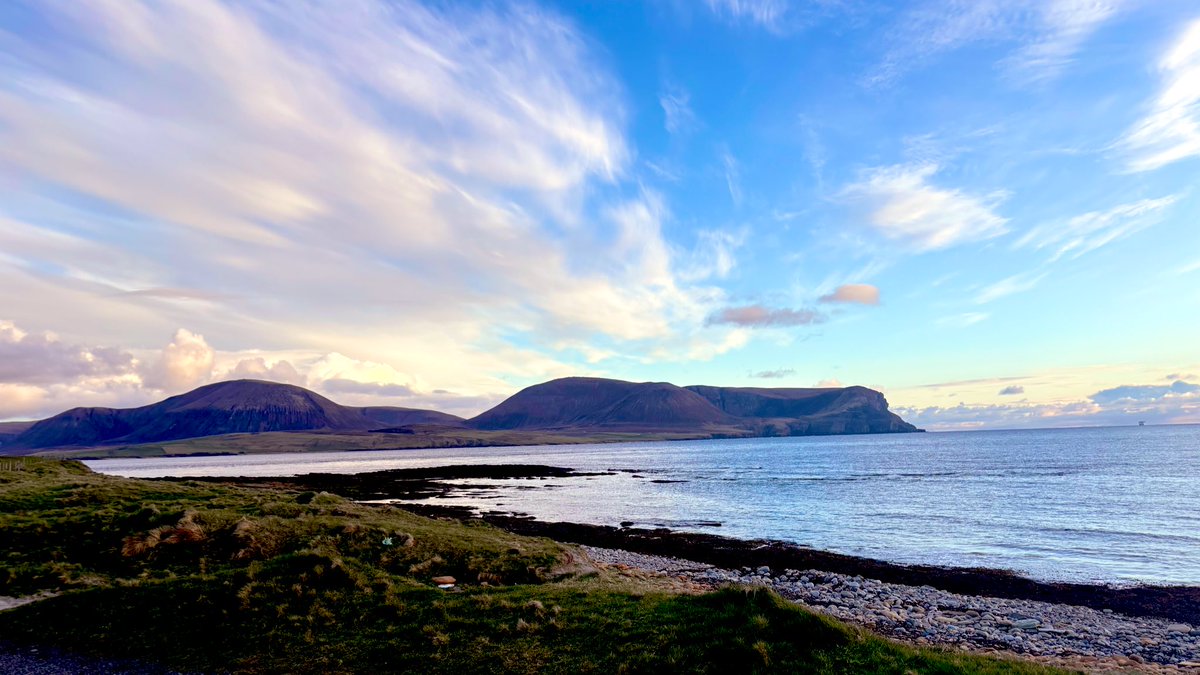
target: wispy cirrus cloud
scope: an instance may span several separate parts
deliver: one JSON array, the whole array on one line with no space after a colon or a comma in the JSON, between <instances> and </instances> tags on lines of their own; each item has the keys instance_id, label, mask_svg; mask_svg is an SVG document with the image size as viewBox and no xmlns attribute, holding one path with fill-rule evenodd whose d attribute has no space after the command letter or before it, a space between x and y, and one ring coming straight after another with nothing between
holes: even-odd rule
<instances>
[{"instance_id":1,"label":"wispy cirrus cloud","mask_svg":"<svg viewBox=\"0 0 1200 675\"><path fill-rule=\"evenodd\" d=\"M699 126L698 120L691 106L689 93L678 87L672 86L659 94L659 104L663 111L665 129L671 134L681 134L693 131Z\"/></svg>"},{"instance_id":2,"label":"wispy cirrus cloud","mask_svg":"<svg viewBox=\"0 0 1200 675\"><path fill-rule=\"evenodd\" d=\"M1076 55L1086 40L1105 23L1115 16L1123 3L1117 0L1050 0L1041 3L1038 29L1034 33L1034 38L1022 46L1002 63L1009 75L1018 81L1036 83L1054 79L1075 60Z\"/></svg>"},{"instance_id":3,"label":"wispy cirrus cloud","mask_svg":"<svg viewBox=\"0 0 1200 675\"><path fill-rule=\"evenodd\" d=\"M884 58L865 78L869 86L888 86L911 70L921 67L944 55L973 44L1014 45L1014 49L996 63L1005 77L1019 83L1041 83L1055 78L1075 60L1075 56L1091 36L1103 25L1117 15L1125 0L977 0L970 2L955 0L932 0L912 5L900 18L890 32L890 46Z\"/></svg>"},{"instance_id":4,"label":"wispy cirrus cloud","mask_svg":"<svg viewBox=\"0 0 1200 675\"><path fill-rule=\"evenodd\" d=\"M1005 233L1007 219L997 214L994 209L1007 197L1007 192L997 191L983 195L975 195L959 190L937 186L932 180L939 170L937 164L908 164L874 168L866 171L861 180L846 187L839 193L842 199L865 211L865 223L885 237L903 242L919 252L945 248L966 242L985 240Z\"/></svg>"},{"instance_id":5,"label":"wispy cirrus cloud","mask_svg":"<svg viewBox=\"0 0 1200 675\"><path fill-rule=\"evenodd\" d=\"M917 385L916 388L938 389L949 388L954 388L975 385L992 384L1029 379L1027 376L1007 376L1005 377L980 378L929 383Z\"/></svg>"},{"instance_id":6,"label":"wispy cirrus cloud","mask_svg":"<svg viewBox=\"0 0 1200 675\"><path fill-rule=\"evenodd\" d=\"M1200 20L1195 20L1188 25L1157 65L1162 80L1157 96L1149 104L1147 113L1121 136L1112 147L1124 158L1126 170L1136 173L1155 170L1176 162L1200 156Z\"/></svg>"},{"instance_id":7,"label":"wispy cirrus cloud","mask_svg":"<svg viewBox=\"0 0 1200 675\"><path fill-rule=\"evenodd\" d=\"M741 169L739 163L729 150L726 149L721 152L721 161L724 173L725 180L730 197L735 206L741 206L743 199L743 192L741 174Z\"/></svg>"},{"instance_id":8,"label":"wispy cirrus cloud","mask_svg":"<svg viewBox=\"0 0 1200 675\"><path fill-rule=\"evenodd\" d=\"M1144 229L1160 221L1167 209L1179 200L1179 194L1166 197L1140 200L1136 202L1119 205L1103 211L1094 211L1078 215L1064 222L1052 222L1033 228L1019 239L1013 246L1053 250L1051 262L1070 254L1074 259Z\"/></svg>"},{"instance_id":9,"label":"wispy cirrus cloud","mask_svg":"<svg viewBox=\"0 0 1200 675\"><path fill-rule=\"evenodd\" d=\"M705 0L709 9L718 16L738 22L748 22L769 29L776 30L780 28L782 22L790 7L789 0Z\"/></svg>"},{"instance_id":10,"label":"wispy cirrus cloud","mask_svg":"<svg viewBox=\"0 0 1200 675\"><path fill-rule=\"evenodd\" d=\"M975 303L980 304L986 304L1007 296L1032 290L1043 280L1048 276L1048 272L1024 272L1007 277L984 287L975 297Z\"/></svg>"},{"instance_id":11,"label":"wispy cirrus cloud","mask_svg":"<svg viewBox=\"0 0 1200 675\"><path fill-rule=\"evenodd\" d=\"M691 281L713 278L726 278L735 269L737 262L736 252L747 242L748 230L743 228L732 230L703 230L698 233L696 245L688 256L682 256L678 274L681 279Z\"/></svg>"},{"instance_id":12,"label":"wispy cirrus cloud","mask_svg":"<svg viewBox=\"0 0 1200 675\"><path fill-rule=\"evenodd\" d=\"M938 325L946 326L967 327L980 323L986 320L990 317L990 313L980 312L967 312L964 313L946 316L935 320Z\"/></svg>"},{"instance_id":13,"label":"wispy cirrus cloud","mask_svg":"<svg viewBox=\"0 0 1200 675\"><path fill-rule=\"evenodd\" d=\"M564 372L568 367L518 336L555 341L589 336L611 351L638 340L638 350L682 343L699 350L732 348L731 330L705 326L705 319L722 301L720 291L683 278L679 251L665 243L661 200L625 182L629 161L622 88L596 60L589 39L567 18L528 4L500 2L482 7L371 0L296 3L200 1L184 3L51 3L28 8L39 30L5 33L6 58L0 61L0 172L63 213L74 198L86 202L86 217L0 214L0 282L12 298L6 319L55 329L91 320L141 350L182 325L239 348L365 353L469 394L492 395L511 386L500 375L531 377ZM716 277L733 267L729 255L717 255Z\"/></svg>"}]
</instances>

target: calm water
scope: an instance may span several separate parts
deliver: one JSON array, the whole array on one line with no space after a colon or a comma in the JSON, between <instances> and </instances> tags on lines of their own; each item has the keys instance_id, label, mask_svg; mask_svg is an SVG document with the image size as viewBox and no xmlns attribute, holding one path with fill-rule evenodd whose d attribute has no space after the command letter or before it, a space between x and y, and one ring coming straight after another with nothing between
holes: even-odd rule
<instances>
[{"instance_id":1,"label":"calm water","mask_svg":"<svg viewBox=\"0 0 1200 675\"><path fill-rule=\"evenodd\" d=\"M637 471L586 478L458 482L464 485L493 485L469 496L432 501L527 513L538 518L605 524L626 521L741 537L769 537L834 551L901 562L1006 568L1043 579L1200 584L1200 425L704 441L575 446L388 451L291 455L89 461L97 471L128 476L290 475L317 471L347 473L393 468L468 463L537 463L591 470Z\"/></svg>"}]
</instances>

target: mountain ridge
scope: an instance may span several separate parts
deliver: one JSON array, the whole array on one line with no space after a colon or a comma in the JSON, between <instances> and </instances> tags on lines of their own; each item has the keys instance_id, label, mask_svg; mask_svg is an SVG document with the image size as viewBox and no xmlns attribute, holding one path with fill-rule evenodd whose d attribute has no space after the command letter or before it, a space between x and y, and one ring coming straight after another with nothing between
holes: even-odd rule
<instances>
[{"instance_id":1,"label":"mountain ridge","mask_svg":"<svg viewBox=\"0 0 1200 675\"><path fill-rule=\"evenodd\" d=\"M459 424L462 418L437 411L376 406L359 408L341 405L300 386L255 380L233 380L212 384L141 407L124 409L104 408L74 408L35 423L4 445L4 449L28 450L45 448L157 442L235 433L278 431L364 431L401 424Z\"/></svg>"},{"instance_id":2,"label":"mountain ridge","mask_svg":"<svg viewBox=\"0 0 1200 675\"><path fill-rule=\"evenodd\" d=\"M688 427L706 429L721 435L779 436L914 432L918 429L890 411L882 393L860 386L840 388L761 388L696 385L681 387L665 382L638 383L600 378L568 377L526 387L493 408L465 421L467 427L489 430L569 430L658 431Z\"/></svg>"},{"instance_id":3,"label":"mountain ridge","mask_svg":"<svg viewBox=\"0 0 1200 675\"><path fill-rule=\"evenodd\" d=\"M0 430L0 453L17 454L52 448L75 448L154 443L231 434L283 432L365 433L383 431L423 434L454 428L486 431L526 431L532 434L565 433L696 434L700 437L776 436L911 432L920 431L889 411L882 393L863 387L802 389L786 388L720 387L704 385L678 386L665 382L637 382L587 377L566 377L526 387L491 409L469 419L431 410L380 406L346 407L301 386L254 380L235 380L215 383L144 406L132 408L77 407L33 423L6 423Z\"/></svg>"}]
</instances>

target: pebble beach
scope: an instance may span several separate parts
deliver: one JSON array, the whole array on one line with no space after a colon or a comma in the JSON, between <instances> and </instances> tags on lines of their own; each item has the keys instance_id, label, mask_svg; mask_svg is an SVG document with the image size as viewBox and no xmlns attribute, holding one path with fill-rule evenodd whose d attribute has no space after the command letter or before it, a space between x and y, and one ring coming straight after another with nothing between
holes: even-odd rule
<instances>
[{"instance_id":1,"label":"pebble beach","mask_svg":"<svg viewBox=\"0 0 1200 675\"><path fill-rule=\"evenodd\" d=\"M758 568L723 569L705 563L619 550L584 546L584 550L595 563L655 576L666 576L708 587L730 584L769 586L785 598L809 608L902 641L925 645L937 645L983 652L1006 652L1092 672L1132 671L1200 673L1200 627L1161 619L1129 616L1072 605L956 594L925 586L906 586L855 576L811 570Z\"/></svg>"}]
</instances>

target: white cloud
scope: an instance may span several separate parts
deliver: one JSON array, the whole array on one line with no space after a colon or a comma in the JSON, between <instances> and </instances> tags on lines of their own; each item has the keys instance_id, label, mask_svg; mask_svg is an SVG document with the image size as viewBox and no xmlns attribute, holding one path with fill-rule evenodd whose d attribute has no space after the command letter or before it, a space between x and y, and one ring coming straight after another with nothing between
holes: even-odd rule
<instances>
[{"instance_id":1,"label":"white cloud","mask_svg":"<svg viewBox=\"0 0 1200 675\"><path fill-rule=\"evenodd\" d=\"M261 379L310 387L342 403L352 405L400 404L411 407L429 407L470 417L514 392L513 384L482 372L492 364L475 352L456 352L457 347L430 344L414 355L417 363L430 358L443 358L457 366L455 392L437 388L386 363L352 358L339 353L320 354L301 351L261 352L220 352L210 347L202 336L181 328L166 347L157 350L111 347L83 347L62 342L51 334L32 334L8 322L0 322L0 367L0 420L46 417L75 406L138 407L210 382L242 378ZM549 359L500 345L495 349L494 358L514 362L511 372L534 381L575 373Z\"/></svg>"},{"instance_id":2,"label":"white cloud","mask_svg":"<svg viewBox=\"0 0 1200 675\"><path fill-rule=\"evenodd\" d=\"M820 302L831 303L845 303L871 305L880 305L880 293L878 288L869 284L843 284L830 293L819 298Z\"/></svg>"},{"instance_id":3,"label":"white cloud","mask_svg":"<svg viewBox=\"0 0 1200 675\"><path fill-rule=\"evenodd\" d=\"M1056 260L1071 252L1075 258L1157 223L1164 211L1178 200L1180 196L1174 195L1156 199L1145 199L1135 202L1116 206L1107 210L1089 212L1074 217L1065 222L1053 222L1032 229L1016 242L1015 247L1031 246L1037 249L1050 248L1055 249L1051 260Z\"/></svg>"},{"instance_id":4,"label":"white cloud","mask_svg":"<svg viewBox=\"0 0 1200 675\"><path fill-rule=\"evenodd\" d=\"M111 378L124 376L132 373L135 361L131 354L119 349L86 346L66 343L51 333L30 334L20 329L13 322L0 320L0 383L23 385L42 385L77 381L84 378Z\"/></svg>"},{"instance_id":5,"label":"white cloud","mask_svg":"<svg viewBox=\"0 0 1200 675\"><path fill-rule=\"evenodd\" d=\"M1032 290L1049 274L1043 273L1024 272L1007 277L985 287L976 295L975 302L979 304L985 304L1007 296Z\"/></svg>"},{"instance_id":6,"label":"white cloud","mask_svg":"<svg viewBox=\"0 0 1200 675\"><path fill-rule=\"evenodd\" d=\"M1200 384L1190 383L1183 380L1177 380L1168 385L1124 385L1103 390L1092 394L1089 398L1098 404L1103 405L1119 404L1125 406L1152 403L1160 403L1175 399L1189 399L1196 403L1200 404Z\"/></svg>"},{"instance_id":7,"label":"white cloud","mask_svg":"<svg viewBox=\"0 0 1200 675\"><path fill-rule=\"evenodd\" d=\"M366 395L373 399L398 397L405 398L413 396L415 392L409 386L401 384L370 383L344 379L330 379L322 383L322 389L326 392L333 394Z\"/></svg>"},{"instance_id":8,"label":"white cloud","mask_svg":"<svg viewBox=\"0 0 1200 675\"><path fill-rule=\"evenodd\" d=\"M233 369L223 374L222 379L248 379L263 380L304 386L308 381L289 361L282 359L277 360L270 364L262 357L255 357L239 360Z\"/></svg>"},{"instance_id":9,"label":"white cloud","mask_svg":"<svg viewBox=\"0 0 1200 675\"><path fill-rule=\"evenodd\" d=\"M71 36L102 55L89 62L91 82L74 81L69 74L26 69L13 81L26 84L0 99L0 118L6 122L4 162L159 220L152 235L218 234L235 242L210 242L195 252L236 265L257 246L276 257L294 256L298 248L330 247L330 257L374 251L402 258L411 265L432 254L440 264L457 259L489 274L517 281L494 253L512 256L517 235L542 264L565 265L561 251L547 251L518 211L483 199L476 191L513 188L549 191L576 189L586 177L612 178L626 161L617 108L603 104L614 97L601 77L587 76L579 38L556 18L516 9L505 15L440 16L410 2L396 9L373 1L283 8L266 3L231 8L212 1L173 6L111 5L70 6L79 33Z\"/></svg>"},{"instance_id":10,"label":"white cloud","mask_svg":"<svg viewBox=\"0 0 1200 675\"><path fill-rule=\"evenodd\" d=\"M1114 147L1124 155L1127 169L1132 172L1150 171L1186 159L1200 155L1200 19L1189 24L1178 39L1158 64L1162 82L1158 95L1150 104L1148 112L1117 141Z\"/></svg>"},{"instance_id":11,"label":"white cloud","mask_svg":"<svg viewBox=\"0 0 1200 675\"><path fill-rule=\"evenodd\" d=\"M1010 428L1038 428L1084 426L1099 426L1106 423L1097 415L1101 409L1097 406L1088 402L1065 403L961 404L954 406L930 406L922 408L903 406L893 406L891 410L907 421L919 427L934 431Z\"/></svg>"},{"instance_id":12,"label":"white cloud","mask_svg":"<svg viewBox=\"0 0 1200 675\"><path fill-rule=\"evenodd\" d=\"M94 380L84 380L69 384L35 385L0 383L0 421L38 419L79 406L130 407L143 404L147 401L135 377L132 382L126 379Z\"/></svg>"},{"instance_id":13,"label":"white cloud","mask_svg":"<svg viewBox=\"0 0 1200 675\"><path fill-rule=\"evenodd\" d=\"M661 231L666 209L653 194L616 201L630 156L624 137L623 95L570 21L528 5L491 4L477 12L411 2L279 3L198 1L177 4L65 3L44 8L52 34L9 37L0 70L0 168L63 214L73 193L94 204L66 218L0 221L0 276L12 318L26 325L72 330L144 349L181 324L241 351L363 354L436 386L488 398L512 387L506 378L562 373L570 367L524 344L591 337L605 349L729 348L732 332L704 328L704 319L722 300L717 289L691 286ZM728 273L733 261L715 246L714 275ZM237 370L218 356L217 372Z\"/></svg>"},{"instance_id":14,"label":"white cloud","mask_svg":"<svg viewBox=\"0 0 1200 675\"><path fill-rule=\"evenodd\" d=\"M1126 385L1096 392L1084 400L1065 399L1056 401L991 404L961 403L955 406L893 406L893 411L917 426L934 430L947 430L985 428L1039 428L1085 426L1132 425L1142 421L1152 424L1200 423L1200 385L1177 381L1170 386L1148 385Z\"/></svg>"},{"instance_id":15,"label":"white cloud","mask_svg":"<svg viewBox=\"0 0 1200 675\"><path fill-rule=\"evenodd\" d=\"M413 376L399 371L391 365L377 362L356 360L339 353L332 353L324 356L310 366L307 371L307 378L315 388L322 388L323 384L329 381L351 382L374 385L399 385L410 389L423 388Z\"/></svg>"},{"instance_id":16,"label":"white cloud","mask_svg":"<svg viewBox=\"0 0 1200 675\"><path fill-rule=\"evenodd\" d=\"M142 381L148 387L164 391L168 394L178 394L210 381L214 369L215 351L207 343L203 336L181 328L176 333L171 343L164 348L156 360L151 363L143 370Z\"/></svg>"},{"instance_id":17,"label":"white cloud","mask_svg":"<svg viewBox=\"0 0 1200 675\"><path fill-rule=\"evenodd\" d=\"M919 251L935 250L966 242L983 240L1004 234L1007 220L994 212L995 207L1007 196L1002 192L994 192L988 195L972 195L959 190L938 187L930 181L940 168L934 164L884 166L867 171L862 180L843 189L840 196L858 208L866 209L866 223L888 238L904 242Z\"/></svg>"}]
</instances>

